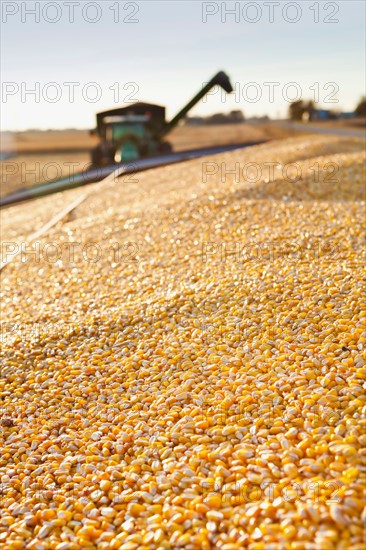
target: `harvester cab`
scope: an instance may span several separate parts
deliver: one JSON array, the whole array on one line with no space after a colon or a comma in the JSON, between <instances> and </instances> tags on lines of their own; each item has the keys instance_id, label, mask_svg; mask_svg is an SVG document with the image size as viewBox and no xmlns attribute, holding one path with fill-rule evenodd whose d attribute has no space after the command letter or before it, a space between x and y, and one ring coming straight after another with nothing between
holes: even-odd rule
<instances>
[{"instance_id":1,"label":"harvester cab","mask_svg":"<svg viewBox=\"0 0 366 550\"><path fill-rule=\"evenodd\" d=\"M188 112L203 97L216 85L221 86L227 93L231 93L233 89L227 75L221 71L214 76L173 118L169 123L165 121L165 107L151 104L138 102L129 106L102 112L97 114L97 128L90 132L94 135L98 135L100 142L92 151L92 164L99 166L105 166L121 162L132 162L138 159L155 156L168 153L172 150L171 145L163 139Z\"/></svg>"}]
</instances>

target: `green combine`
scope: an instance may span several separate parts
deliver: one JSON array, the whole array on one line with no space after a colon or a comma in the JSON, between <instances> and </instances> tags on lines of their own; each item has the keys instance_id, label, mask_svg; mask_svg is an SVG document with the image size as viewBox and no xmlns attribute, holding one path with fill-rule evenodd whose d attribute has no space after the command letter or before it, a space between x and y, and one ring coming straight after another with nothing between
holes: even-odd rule
<instances>
[{"instance_id":1,"label":"green combine","mask_svg":"<svg viewBox=\"0 0 366 550\"><path fill-rule=\"evenodd\" d=\"M231 93L233 89L228 77L222 70L214 76L177 114L169 123L165 121L165 107L147 103L138 102L129 106L105 111L97 114L97 128L90 133L99 137L100 142L92 151L92 163L96 166L108 166L114 163L127 162L132 162L136 160L168 153L172 150L170 143L164 140L165 137L200 99L206 95L215 85L221 86L227 93Z\"/></svg>"}]
</instances>

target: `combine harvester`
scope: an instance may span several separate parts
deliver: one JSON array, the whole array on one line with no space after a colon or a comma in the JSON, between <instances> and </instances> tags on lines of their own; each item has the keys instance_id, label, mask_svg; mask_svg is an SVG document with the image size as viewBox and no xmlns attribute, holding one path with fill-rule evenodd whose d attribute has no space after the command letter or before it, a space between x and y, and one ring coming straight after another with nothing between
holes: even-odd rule
<instances>
[{"instance_id":1,"label":"combine harvester","mask_svg":"<svg viewBox=\"0 0 366 550\"><path fill-rule=\"evenodd\" d=\"M88 171L75 174L71 176L17 191L4 197L0 203L2 207L11 205L102 180L111 174L115 177L165 165L180 162L253 144L238 144L185 151L174 153L170 144L165 141L165 137L206 94L216 85L221 87L229 94L234 90L226 73L220 70L168 123L165 119L165 107L146 103L136 103L129 106L102 112L97 114L97 128L90 133L99 136L100 142L92 152L92 164L96 167Z\"/></svg>"},{"instance_id":2,"label":"combine harvester","mask_svg":"<svg viewBox=\"0 0 366 550\"><path fill-rule=\"evenodd\" d=\"M98 135L101 141L92 152L92 164L98 166L107 166L114 163L129 162L144 158L171 153L172 149L170 143L163 141L165 137L206 94L216 85L221 86L227 93L231 93L233 89L228 77L222 70L214 76L176 115L169 123L165 121L165 107L157 105L139 102L123 108L119 108L103 112L97 114L97 128L91 131L91 135Z\"/></svg>"}]
</instances>

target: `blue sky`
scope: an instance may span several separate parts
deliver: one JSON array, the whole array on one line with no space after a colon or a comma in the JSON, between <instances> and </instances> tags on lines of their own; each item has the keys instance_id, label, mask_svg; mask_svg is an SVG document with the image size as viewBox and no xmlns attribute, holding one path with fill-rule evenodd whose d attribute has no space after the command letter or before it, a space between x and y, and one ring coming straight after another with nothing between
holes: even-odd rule
<instances>
[{"instance_id":1,"label":"blue sky","mask_svg":"<svg viewBox=\"0 0 366 550\"><path fill-rule=\"evenodd\" d=\"M60 1L56 2L2 2L1 72L2 80L2 130L20 130L30 128L93 128L96 112L128 101L139 100L166 105L169 118L218 70L225 69L235 86L236 93L227 98L218 91L196 106L192 114L203 114L240 109L248 116L268 114L273 117L285 115L290 99L301 93L303 98L317 98L325 108L352 110L364 91L365 39L365 3L361 1L319 2L310 1L286 2L245 2L156 1L136 2L112 1L92 2L80 0L73 2ZM36 96L26 92L32 88L37 90ZM74 21L70 22L71 7L74 9ZM235 10L234 14L227 13L225 22L225 10ZM271 85L273 90L273 102L270 97ZM74 101L70 93L74 85Z\"/></svg>"}]
</instances>

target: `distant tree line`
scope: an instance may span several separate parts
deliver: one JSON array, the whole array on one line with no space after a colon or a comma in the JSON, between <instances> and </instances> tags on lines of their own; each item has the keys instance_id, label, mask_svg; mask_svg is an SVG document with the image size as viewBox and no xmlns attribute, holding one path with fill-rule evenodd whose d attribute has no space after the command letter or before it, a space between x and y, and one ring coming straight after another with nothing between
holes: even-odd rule
<instances>
[{"instance_id":1,"label":"distant tree line","mask_svg":"<svg viewBox=\"0 0 366 550\"><path fill-rule=\"evenodd\" d=\"M229 113L219 113L215 114L205 117L187 117L186 122L187 125L201 125L220 124L224 124L241 123L245 121L244 113L240 110L234 110Z\"/></svg>"},{"instance_id":2,"label":"distant tree line","mask_svg":"<svg viewBox=\"0 0 366 550\"><path fill-rule=\"evenodd\" d=\"M323 119L351 118L351 116L358 117L366 117L366 97L363 97L358 104L353 113L339 113L335 111L322 109L318 108L312 100L307 101L302 99L292 102L289 107L289 115L290 119L300 121L304 120Z\"/></svg>"},{"instance_id":3,"label":"distant tree line","mask_svg":"<svg viewBox=\"0 0 366 550\"><path fill-rule=\"evenodd\" d=\"M355 113L357 117L366 117L366 96L364 96L361 100L357 106L355 110Z\"/></svg>"}]
</instances>

